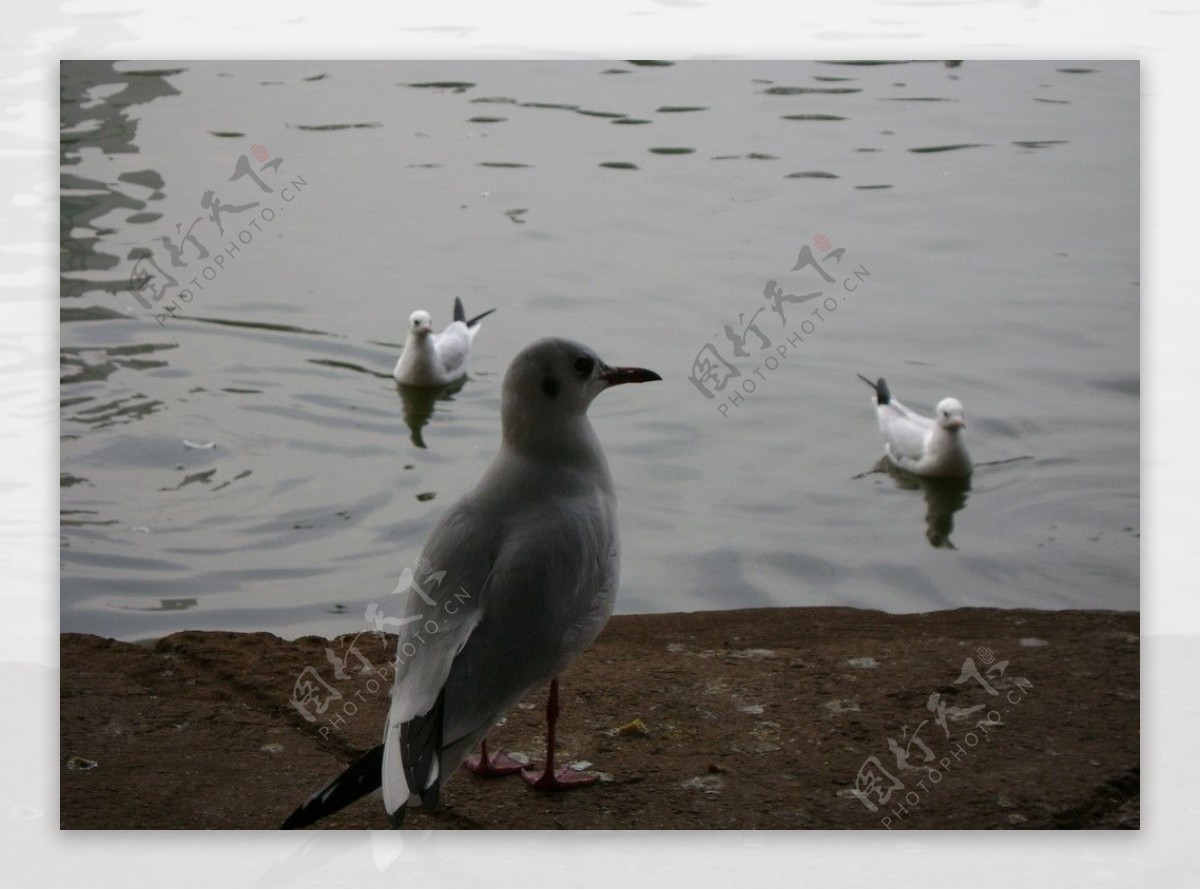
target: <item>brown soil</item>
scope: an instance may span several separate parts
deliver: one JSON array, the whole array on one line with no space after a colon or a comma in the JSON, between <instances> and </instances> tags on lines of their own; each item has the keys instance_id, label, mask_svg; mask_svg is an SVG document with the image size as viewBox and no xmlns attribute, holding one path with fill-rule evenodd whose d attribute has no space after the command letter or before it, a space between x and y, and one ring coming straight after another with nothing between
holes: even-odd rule
<instances>
[{"instance_id":1,"label":"brown soil","mask_svg":"<svg viewBox=\"0 0 1200 890\"><path fill-rule=\"evenodd\" d=\"M909 616L831 607L614 617L600 638L562 678L559 762L590 761L605 781L565 793L538 793L517 777L483 780L460 769L444 786L440 810L411 812L405 828L1137 828L1139 824L1139 613L967 609ZM378 744L388 703L387 684L352 658L347 680L336 681L326 648L345 656L351 639L285 641L268 634L185 632L145 646L68 633L61 637L61 823L63 828L272 828L363 750ZM544 689L523 701L491 735L491 744L544 761ZM297 678L308 665L342 694L310 723L289 703ZM372 795L318 824L326 828L387 828L381 800ZM363 634L356 647L378 671L393 653L394 641ZM983 679L959 678L969 657ZM876 812L852 793L862 768L861 789Z\"/></svg>"}]
</instances>

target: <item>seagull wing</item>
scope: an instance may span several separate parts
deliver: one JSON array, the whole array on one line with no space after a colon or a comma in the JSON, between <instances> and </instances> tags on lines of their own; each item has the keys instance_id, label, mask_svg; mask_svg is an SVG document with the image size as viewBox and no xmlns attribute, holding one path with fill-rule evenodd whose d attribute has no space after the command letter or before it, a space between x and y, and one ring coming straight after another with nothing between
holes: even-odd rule
<instances>
[{"instance_id":1,"label":"seagull wing","mask_svg":"<svg viewBox=\"0 0 1200 890\"><path fill-rule=\"evenodd\" d=\"M465 373L472 337L465 323L460 321L454 321L442 332L434 336L434 345L440 362L447 378L456 378Z\"/></svg>"},{"instance_id":2,"label":"seagull wing","mask_svg":"<svg viewBox=\"0 0 1200 890\"><path fill-rule=\"evenodd\" d=\"M912 411L893 398L889 403L877 407L880 428L884 435L889 455L898 462L906 460L917 461L923 456L929 432L934 424L932 420Z\"/></svg>"},{"instance_id":3,"label":"seagull wing","mask_svg":"<svg viewBox=\"0 0 1200 890\"><path fill-rule=\"evenodd\" d=\"M540 503L537 509L514 517L496 561L479 625L452 667L446 687L445 743L465 743L464 754L523 694L557 676L592 642L609 617L618 582L619 564L611 498L603 495L590 497L559 497Z\"/></svg>"},{"instance_id":4,"label":"seagull wing","mask_svg":"<svg viewBox=\"0 0 1200 890\"><path fill-rule=\"evenodd\" d=\"M404 624L398 640L392 699L384 736L382 783L386 809L392 814L409 802L414 802L441 778L439 761L444 702L441 692L457 655L467 643L483 615L482 608L490 578L495 532L482 527L473 517L469 497L457 503L436 525L422 554L428 571L417 577L407 593L403 611Z\"/></svg>"}]
</instances>

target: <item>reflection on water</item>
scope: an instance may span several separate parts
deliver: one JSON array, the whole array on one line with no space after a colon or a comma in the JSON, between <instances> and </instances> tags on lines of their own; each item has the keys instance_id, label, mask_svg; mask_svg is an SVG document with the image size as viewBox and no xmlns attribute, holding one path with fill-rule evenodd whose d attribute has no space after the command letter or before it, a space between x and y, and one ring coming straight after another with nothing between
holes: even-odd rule
<instances>
[{"instance_id":1,"label":"reflection on water","mask_svg":"<svg viewBox=\"0 0 1200 890\"><path fill-rule=\"evenodd\" d=\"M109 156L138 153L136 106L164 97L179 95L166 77L184 72L185 68L116 72L113 62L97 61L62 62L60 81L60 162L63 169L60 190L60 241L62 256L62 296L75 296L100 284L118 291L125 283L117 281L84 281L66 273L115 269L124 258L106 251L110 230L101 228L96 222L117 211L126 210L133 222L147 222L158 218L157 214L143 212L150 202L163 199L163 178L150 168L123 172L116 183L73 173L69 168L79 167L86 152L98 150Z\"/></svg>"},{"instance_id":2,"label":"reflection on water","mask_svg":"<svg viewBox=\"0 0 1200 890\"><path fill-rule=\"evenodd\" d=\"M954 514L965 507L970 486L970 478L961 480L949 479L935 479L921 480L927 505L926 519L927 529L927 538L932 546L954 548L950 538L954 525Z\"/></svg>"},{"instance_id":3,"label":"reflection on water","mask_svg":"<svg viewBox=\"0 0 1200 890\"><path fill-rule=\"evenodd\" d=\"M442 512L486 466L499 442L500 380L511 356L536 336L569 335L620 361L658 369L665 387L624 399L598 399L591 413L618 482L624 547L620 612L832 603L912 612L965 605L1136 608L1138 575L1138 83L1136 63L866 63L474 62L324 63L63 63L61 82L61 468L63 628L142 639L186 627L264 629L286 634L356 631L365 603L387 594ZM972 405L980 461L1037 453L1040 460L993 467L962 489L918 482L927 508L918 516L911 480L872 487L850 480L878 451L851 376L862 365L910 368L918 391L951 387ZM771 344L788 355L728 419L687 380L700 343L726 345L737 318L763 311L764 280L801 295L790 259L816 236L851 244L873 277L808 336L799 313ZM255 199L280 211L247 245L205 243L226 262L193 301L159 323L129 291L137 261L197 214L207 189L235 205ZM440 392L404 391L390 377L409 312L455 296L502 308L473 349L471 383ZM237 158L281 157L311 185L294 205L229 180Z\"/></svg>"},{"instance_id":4,"label":"reflection on water","mask_svg":"<svg viewBox=\"0 0 1200 890\"><path fill-rule=\"evenodd\" d=\"M875 474L887 474L895 484L896 488L907 491L922 491L926 503L925 524L925 537L933 548L957 549L949 537L954 529L954 515L965 508L971 487L971 477L959 478L943 478L923 477L905 471L895 466L885 457L881 457L870 471L860 474L856 478L865 478Z\"/></svg>"},{"instance_id":5,"label":"reflection on water","mask_svg":"<svg viewBox=\"0 0 1200 890\"><path fill-rule=\"evenodd\" d=\"M922 491L926 504L925 522L927 539L932 547L956 549L950 538L954 528L954 514L965 508L971 485L970 477L955 479L925 478L901 470L884 459L884 469L896 483L897 487L907 490Z\"/></svg>"},{"instance_id":6,"label":"reflection on water","mask_svg":"<svg viewBox=\"0 0 1200 890\"><path fill-rule=\"evenodd\" d=\"M453 395L461 391L468 379L464 377L444 387L413 387L396 383L396 390L403 404L403 417L411 433L410 439L414 446L423 449L427 447L422 436L422 429L428 424L434 413L436 402L453 402Z\"/></svg>"}]
</instances>

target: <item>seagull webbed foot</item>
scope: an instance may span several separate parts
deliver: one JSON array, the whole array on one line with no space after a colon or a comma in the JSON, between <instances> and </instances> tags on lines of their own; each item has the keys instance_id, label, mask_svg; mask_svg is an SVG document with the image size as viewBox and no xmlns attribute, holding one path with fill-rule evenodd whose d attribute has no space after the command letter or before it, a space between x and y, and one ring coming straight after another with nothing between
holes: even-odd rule
<instances>
[{"instance_id":1,"label":"seagull webbed foot","mask_svg":"<svg viewBox=\"0 0 1200 890\"><path fill-rule=\"evenodd\" d=\"M489 755L485 739L480 746L480 753L476 755L471 755L466 758L463 765L468 771L485 778L496 778L521 773L527 766L512 758L502 750Z\"/></svg>"},{"instance_id":2,"label":"seagull webbed foot","mask_svg":"<svg viewBox=\"0 0 1200 890\"><path fill-rule=\"evenodd\" d=\"M546 792L565 791L594 784L599 781L599 776L593 773L575 770L569 768L556 771L544 770L538 775L537 769L527 769L521 774L527 783L536 790Z\"/></svg>"}]
</instances>

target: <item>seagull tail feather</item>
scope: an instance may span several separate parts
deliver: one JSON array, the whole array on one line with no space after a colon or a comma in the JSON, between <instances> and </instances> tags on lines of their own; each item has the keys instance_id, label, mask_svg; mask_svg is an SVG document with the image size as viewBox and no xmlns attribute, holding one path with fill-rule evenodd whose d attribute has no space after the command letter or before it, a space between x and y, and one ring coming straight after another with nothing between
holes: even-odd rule
<instances>
[{"instance_id":1,"label":"seagull tail feather","mask_svg":"<svg viewBox=\"0 0 1200 890\"><path fill-rule=\"evenodd\" d=\"M438 803L441 782L440 763L443 746L443 732L445 693L443 689L430 711L406 721L400 728L400 748L405 783L412 794L418 794L422 808L435 808Z\"/></svg>"},{"instance_id":2,"label":"seagull tail feather","mask_svg":"<svg viewBox=\"0 0 1200 890\"><path fill-rule=\"evenodd\" d=\"M464 322L469 329L474 328L481 320L495 311L495 309L490 309L470 319L466 318L465 308L460 297L455 297L453 320Z\"/></svg>"},{"instance_id":3,"label":"seagull tail feather","mask_svg":"<svg viewBox=\"0 0 1200 890\"><path fill-rule=\"evenodd\" d=\"M496 309L494 308L486 311L466 321L468 328L474 328L482 319L496 311Z\"/></svg>"},{"instance_id":4,"label":"seagull tail feather","mask_svg":"<svg viewBox=\"0 0 1200 890\"><path fill-rule=\"evenodd\" d=\"M889 403L891 399L890 391L884 378L879 378L877 382L873 382L862 374L856 375L875 391L878 405L885 405Z\"/></svg>"},{"instance_id":5,"label":"seagull tail feather","mask_svg":"<svg viewBox=\"0 0 1200 890\"><path fill-rule=\"evenodd\" d=\"M287 830L303 828L328 815L335 813L362 797L380 787L382 778L383 744L366 753L329 784L313 795L284 821L281 828Z\"/></svg>"}]
</instances>

